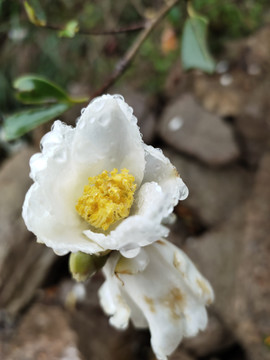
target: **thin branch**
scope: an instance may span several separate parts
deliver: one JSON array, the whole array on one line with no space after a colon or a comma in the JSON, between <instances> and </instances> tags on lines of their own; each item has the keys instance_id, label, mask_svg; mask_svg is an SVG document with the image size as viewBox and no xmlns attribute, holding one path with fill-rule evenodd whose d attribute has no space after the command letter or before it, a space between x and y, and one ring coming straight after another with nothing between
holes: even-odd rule
<instances>
[{"instance_id":1,"label":"thin branch","mask_svg":"<svg viewBox=\"0 0 270 360\"><path fill-rule=\"evenodd\" d=\"M158 24L164 17L180 0L172 0L165 5L156 15L153 19L149 20L145 25L145 29L139 34L137 38L122 58L116 65L114 70L112 74L106 82L96 91L94 93L91 97L92 98L102 95L105 92L121 77L132 61L136 55L138 51L144 42L150 34Z\"/></svg>"},{"instance_id":2,"label":"thin branch","mask_svg":"<svg viewBox=\"0 0 270 360\"><path fill-rule=\"evenodd\" d=\"M141 23L143 24L134 24L130 26L117 29L101 30L93 30L79 29L76 34L89 35L93 36L110 35L115 35L124 33L135 32L141 30L145 28L145 23ZM46 24L41 27L43 28L51 30L60 31L64 30L66 28L63 26L48 24Z\"/></svg>"}]
</instances>

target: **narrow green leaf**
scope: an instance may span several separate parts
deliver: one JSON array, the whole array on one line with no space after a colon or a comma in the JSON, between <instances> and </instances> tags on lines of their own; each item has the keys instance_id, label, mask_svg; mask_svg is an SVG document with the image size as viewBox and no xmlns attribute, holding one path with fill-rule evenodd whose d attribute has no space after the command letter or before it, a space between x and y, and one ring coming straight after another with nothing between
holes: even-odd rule
<instances>
[{"instance_id":1,"label":"narrow green leaf","mask_svg":"<svg viewBox=\"0 0 270 360\"><path fill-rule=\"evenodd\" d=\"M215 63L208 49L207 44L207 32L208 20L200 16L195 16L190 18L185 21L183 33L182 38L182 46L181 53L183 68L186 70L194 68L200 69L206 72L211 73L215 70Z\"/></svg>"},{"instance_id":2,"label":"narrow green leaf","mask_svg":"<svg viewBox=\"0 0 270 360\"><path fill-rule=\"evenodd\" d=\"M17 91L16 96L18 100L25 104L37 104L60 103L67 103L71 104L87 102L89 99L89 97L85 97L75 98L71 97L60 87L56 84L52 82L41 76L35 75L25 75L16 79L13 84L14 87Z\"/></svg>"},{"instance_id":3,"label":"narrow green leaf","mask_svg":"<svg viewBox=\"0 0 270 360\"><path fill-rule=\"evenodd\" d=\"M38 126L50 120L54 119L61 114L70 108L70 104L66 104L56 104L44 107L34 108L18 112L10 116L4 120L4 128L5 136L7 140L12 140L21 136Z\"/></svg>"},{"instance_id":4,"label":"narrow green leaf","mask_svg":"<svg viewBox=\"0 0 270 360\"><path fill-rule=\"evenodd\" d=\"M16 95L18 99L22 102L26 104L40 104L58 102L71 102L71 100L66 92L61 88L59 86L43 77L35 75L26 75L18 78L14 81L13 86L18 92Z\"/></svg>"},{"instance_id":5,"label":"narrow green leaf","mask_svg":"<svg viewBox=\"0 0 270 360\"><path fill-rule=\"evenodd\" d=\"M64 37L73 38L75 35L79 30L79 26L77 21L75 20L70 20L66 25L64 29L58 32L59 37Z\"/></svg>"},{"instance_id":6,"label":"narrow green leaf","mask_svg":"<svg viewBox=\"0 0 270 360\"><path fill-rule=\"evenodd\" d=\"M38 0L31 0L29 1L25 1L23 2L25 10L27 14L28 18L34 25L39 26L45 26L46 24L46 19L45 14L42 9L40 5Z\"/></svg>"}]
</instances>

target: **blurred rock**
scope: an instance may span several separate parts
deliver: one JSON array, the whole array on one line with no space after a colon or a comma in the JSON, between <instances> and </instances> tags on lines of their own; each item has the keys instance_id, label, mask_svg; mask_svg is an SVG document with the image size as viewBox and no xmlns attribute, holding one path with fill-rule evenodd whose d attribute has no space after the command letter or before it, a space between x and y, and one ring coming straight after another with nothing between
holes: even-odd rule
<instances>
[{"instance_id":1,"label":"blurred rock","mask_svg":"<svg viewBox=\"0 0 270 360\"><path fill-rule=\"evenodd\" d=\"M210 165L218 166L227 164L237 159L240 154L231 129L222 119L208 112L198 104L193 96L186 94L170 105L166 107L160 123L159 130L161 136L168 144L172 145L175 149L187 154L193 156Z\"/></svg>"},{"instance_id":2,"label":"blurred rock","mask_svg":"<svg viewBox=\"0 0 270 360\"><path fill-rule=\"evenodd\" d=\"M199 100L202 105L206 110L215 114L222 117L235 117L241 114L242 107L245 100L245 95L249 92L245 90L244 82L247 80L242 77L239 80L239 85L236 85L235 77L230 74L232 79L232 83L226 86L222 85L221 81L221 75L214 76L210 78L206 74L201 74L194 77L194 91L195 95Z\"/></svg>"},{"instance_id":3,"label":"blurred rock","mask_svg":"<svg viewBox=\"0 0 270 360\"><path fill-rule=\"evenodd\" d=\"M252 166L256 166L259 162L266 148L268 140L270 136L270 108L269 99L267 95L268 93L270 77L266 78L258 83L255 89L246 96L246 101L240 114L235 120L235 126L237 134L242 146L243 156L247 163Z\"/></svg>"},{"instance_id":4,"label":"blurred rock","mask_svg":"<svg viewBox=\"0 0 270 360\"><path fill-rule=\"evenodd\" d=\"M269 136L270 109L268 95L267 97L270 77L266 75L263 79L257 79L239 69L234 69L231 75L233 79L233 83L229 86L225 87L220 84L220 80L217 76L210 79L203 74L194 81L196 94L206 109L226 118L230 118L233 120L238 141L241 148L243 157L246 162L251 165L257 165L266 147L267 140Z\"/></svg>"},{"instance_id":5,"label":"blurred rock","mask_svg":"<svg viewBox=\"0 0 270 360\"><path fill-rule=\"evenodd\" d=\"M227 348L233 344L235 340L232 335L220 320L213 313L209 312L207 328L201 332L194 338L184 339L182 346L190 353L197 357L201 357L221 351Z\"/></svg>"},{"instance_id":6,"label":"blurred rock","mask_svg":"<svg viewBox=\"0 0 270 360\"><path fill-rule=\"evenodd\" d=\"M49 306L42 304L35 304L21 320L21 322L14 336L8 341L6 343L2 359L5 360L84 360L77 346L78 341L77 336L70 326L68 317L60 307L54 306Z\"/></svg>"},{"instance_id":7,"label":"blurred rock","mask_svg":"<svg viewBox=\"0 0 270 360\"><path fill-rule=\"evenodd\" d=\"M183 156L167 148L164 152L176 167L184 181L187 185L189 189L189 196L185 201L180 203L180 206L186 206L192 209L198 217L205 227L209 227L221 222L230 217L230 215L234 208L245 201L249 195L252 183L253 174L236 165L218 169L209 168L193 160L187 159ZM179 210L176 207L176 212Z\"/></svg>"},{"instance_id":8,"label":"blurred rock","mask_svg":"<svg viewBox=\"0 0 270 360\"><path fill-rule=\"evenodd\" d=\"M17 154L6 161L1 169L0 174L1 201L0 206L0 309L4 309L9 313L14 315L29 303L46 276L48 270L56 258L52 251L45 247L37 244L35 238L26 228L21 216L22 206L26 192L32 183L29 177L29 158L33 153L33 149L25 147Z\"/></svg>"},{"instance_id":9,"label":"blurred rock","mask_svg":"<svg viewBox=\"0 0 270 360\"><path fill-rule=\"evenodd\" d=\"M181 344L180 347L170 356L169 357L170 360L195 360L195 358L186 352L181 348Z\"/></svg>"},{"instance_id":10,"label":"blurred rock","mask_svg":"<svg viewBox=\"0 0 270 360\"><path fill-rule=\"evenodd\" d=\"M259 75L263 72L269 72L270 60L269 56L270 50L270 45L269 41L270 33L270 28L269 23L250 36L246 38L234 41L228 42L226 46L226 51L229 57L236 62L241 62L242 65L249 74L254 76Z\"/></svg>"},{"instance_id":11,"label":"blurred rock","mask_svg":"<svg viewBox=\"0 0 270 360\"><path fill-rule=\"evenodd\" d=\"M242 152L245 162L252 166L257 166L263 153L264 153L269 138L270 108L268 92L270 79L269 66L270 62L269 53L269 42L270 26L265 26L249 37L228 43L222 58L227 59L229 66L224 73L215 75L210 77L204 74L196 74L191 78L195 95L207 110L225 118L229 118L234 121L236 133Z\"/></svg>"},{"instance_id":12,"label":"blurred rock","mask_svg":"<svg viewBox=\"0 0 270 360\"><path fill-rule=\"evenodd\" d=\"M243 207L238 207L233 212L228 220L221 225L199 237L195 238L189 238L186 243L184 249L205 277L210 281L215 293L215 300L211 307L217 314L221 320L228 328L231 332L235 333L235 322L237 314L235 312L234 306L235 295L239 285L236 276L239 266L239 255L242 251L241 244L245 222L245 212Z\"/></svg>"},{"instance_id":13,"label":"blurred rock","mask_svg":"<svg viewBox=\"0 0 270 360\"><path fill-rule=\"evenodd\" d=\"M244 236L240 236L241 251L238 258L239 264L236 281L238 285L236 290L235 309L236 322L235 325L238 337L245 346L250 360L263 360L270 359L270 350L263 344L265 337L270 335L270 239L269 235L270 231L270 223L269 219L270 209L270 153L268 150L262 159L256 179L255 187L247 209L247 218Z\"/></svg>"},{"instance_id":14,"label":"blurred rock","mask_svg":"<svg viewBox=\"0 0 270 360\"><path fill-rule=\"evenodd\" d=\"M165 94L167 98L171 101L178 98L181 94L188 92L192 90L190 79L190 73L183 70L182 65L182 63L179 58L174 65L171 68L167 77L165 85Z\"/></svg>"}]
</instances>

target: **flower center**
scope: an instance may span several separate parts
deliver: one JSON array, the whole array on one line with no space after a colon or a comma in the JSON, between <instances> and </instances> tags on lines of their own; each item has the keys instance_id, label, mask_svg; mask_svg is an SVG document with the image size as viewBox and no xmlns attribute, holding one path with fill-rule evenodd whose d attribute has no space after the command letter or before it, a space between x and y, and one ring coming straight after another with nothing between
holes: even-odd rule
<instances>
[{"instance_id":1,"label":"flower center","mask_svg":"<svg viewBox=\"0 0 270 360\"><path fill-rule=\"evenodd\" d=\"M128 216L133 202L134 194L136 187L134 176L130 175L128 170L124 168L119 174L117 169L115 169L109 173L105 171L98 175L88 178L89 184L84 187L83 195L79 198L76 206L76 210L80 216L97 229L107 230L111 224L115 223L115 222Z\"/></svg>"}]
</instances>

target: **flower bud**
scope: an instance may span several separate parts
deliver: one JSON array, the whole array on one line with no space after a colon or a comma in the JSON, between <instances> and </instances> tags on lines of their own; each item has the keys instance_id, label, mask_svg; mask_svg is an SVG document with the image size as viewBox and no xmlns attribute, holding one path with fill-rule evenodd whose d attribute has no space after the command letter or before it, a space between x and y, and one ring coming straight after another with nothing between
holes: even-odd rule
<instances>
[{"instance_id":1,"label":"flower bud","mask_svg":"<svg viewBox=\"0 0 270 360\"><path fill-rule=\"evenodd\" d=\"M84 253L79 251L80 252L72 253L70 254L69 263L69 268L73 278L77 281L84 281L91 277L91 276L95 274L95 272L102 268L105 264L108 257L108 255L102 256L92 255Z\"/></svg>"}]
</instances>

